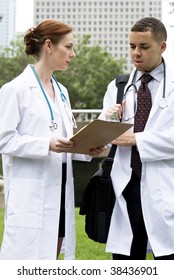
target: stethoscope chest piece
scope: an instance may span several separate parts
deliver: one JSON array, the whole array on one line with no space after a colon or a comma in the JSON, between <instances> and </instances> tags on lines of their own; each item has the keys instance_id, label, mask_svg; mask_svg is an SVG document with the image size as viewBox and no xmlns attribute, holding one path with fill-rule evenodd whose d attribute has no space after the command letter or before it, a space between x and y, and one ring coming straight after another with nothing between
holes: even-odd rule
<instances>
[{"instance_id":1,"label":"stethoscope chest piece","mask_svg":"<svg viewBox=\"0 0 174 280\"><path fill-rule=\"evenodd\" d=\"M49 128L52 132L56 130L58 127L57 123L55 122L51 122L50 126L49 127Z\"/></svg>"},{"instance_id":2,"label":"stethoscope chest piece","mask_svg":"<svg viewBox=\"0 0 174 280\"><path fill-rule=\"evenodd\" d=\"M163 98L159 101L159 106L161 109L165 109L168 105L166 100L167 99Z\"/></svg>"}]
</instances>

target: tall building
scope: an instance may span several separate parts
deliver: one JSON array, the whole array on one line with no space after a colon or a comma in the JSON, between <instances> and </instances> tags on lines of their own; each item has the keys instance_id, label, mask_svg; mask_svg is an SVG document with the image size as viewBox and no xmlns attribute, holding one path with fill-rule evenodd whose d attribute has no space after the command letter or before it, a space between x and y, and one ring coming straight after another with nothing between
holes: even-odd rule
<instances>
[{"instance_id":1,"label":"tall building","mask_svg":"<svg viewBox=\"0 0 174 280\"><path fill-rule=\"evenodd\" d=\"M0 50L9 45L10 41L14 39L15 35L15 20L16 4L16 0L0 0Z\"/></svg>"},{"instance_id":2,"label":"tall building","mask_svg":"<svg viewBox=\"0 0 174 280\"><path fill-rule=\"evenodd\" d=\"M34 24L36 25L45 19L49 18L62 20L72 25L75 29L75 33L79 35L90 34L91 36L91 45L98 44L105 50L111 54L116 58L122 58L126 59L127 63L126 71L130 71L132 67L129 55L129 31L132 24L140 18L147 16L152 16L162 20L162 0L114 0L48 0L34 0Z\"/></svg>"}]
</instances>

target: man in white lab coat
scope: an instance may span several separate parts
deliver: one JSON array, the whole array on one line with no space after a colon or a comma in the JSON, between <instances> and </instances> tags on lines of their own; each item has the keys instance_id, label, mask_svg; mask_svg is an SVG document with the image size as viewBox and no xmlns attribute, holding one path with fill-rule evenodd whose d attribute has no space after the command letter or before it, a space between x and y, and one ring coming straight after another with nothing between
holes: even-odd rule
<instances>
[{"instance_id":1,"label":"man in white lab coat","mask_svg":"<svg viewBox=\"0 0 174 280\"><path fill-rule=\"evenodd\" d=\"M114 104L116 99L116 94L115 80L108 85L107 91L104 97L104 106L101 118L109 118L113 113L117 113L123 122L129 122L134 124L135 117L138 110L137 99L137 93L140 83L141 76L145 73L149 73L153 79L147 84L150 91L152 105L144 130L140 132L134 132L134 127L120 137L112 142L117 145L117 149L111 173L112 181L116 196L116 203L113 211L108 238L105 251L113 253L113 259L123 260L126 259L146 259L147 240L149 242L155 259L174 259L174 70L169 69L162 57L162 55L166 48L166 43L167 35L165 27L159 20L150 17L141 19L134 24L130 32L130 55L135 67L130 76L128 83L125 88L124 99L122 104ZM137 175L131 166L131 159L132 147L136 147L139 154L143 169L139 169L141 175Z\"/></svg>"}]
</instances>

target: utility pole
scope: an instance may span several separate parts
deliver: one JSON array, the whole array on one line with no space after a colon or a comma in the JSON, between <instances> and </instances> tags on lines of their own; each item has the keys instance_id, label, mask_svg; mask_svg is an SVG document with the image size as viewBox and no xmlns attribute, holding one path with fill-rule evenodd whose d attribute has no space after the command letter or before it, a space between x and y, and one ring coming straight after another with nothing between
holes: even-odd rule
<instances>
[{"instance_id":1,"label":"utility pole","mask_svg":"<svg viewBox=\"0 0 174 280\"><path fill-rule=\"evenodd\" d=\"M3 17L3 13L0 13L0 23L2 21Z\"/></svg>"}]
</instances>

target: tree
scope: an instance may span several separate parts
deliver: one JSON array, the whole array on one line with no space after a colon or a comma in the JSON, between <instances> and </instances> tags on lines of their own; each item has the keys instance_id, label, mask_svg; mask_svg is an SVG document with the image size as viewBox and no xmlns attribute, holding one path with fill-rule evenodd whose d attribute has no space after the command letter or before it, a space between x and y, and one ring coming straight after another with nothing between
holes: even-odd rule
<instances>
[{"instance_id":1,"label":"tree","mask_svg":"<svg viewBox=\"0 0 174 280\"><path fill-rule=\"evenodd\" d=\"M84 36L82 40L77 43L76 54L76 58L72 62L66 72L56 71L55 75L59 82L60 82L67 87L70 95L71 104L73 109L85 108L92 109L102 108L102 100L108 84L111 80L115 78L118 74L123 73L124 61L122 60L117 60L98 46L89 46L89 42L90 36ZM25 54L21 36L18 36L16 40L12 41L9 47L5 49L1 55L0 60L0 70L1 74L0 81L0 86L9 81L21 73L28 63L33 63L33 59Z\"/></svg>"},{"instance_id":2,"label":"tree","mask_svg":"<svg viewBox=\"0 0 174 280\"><path fill-rule=\"evenodd\" d=\"M102 108L102 103L103 97L107 87L108 83L115 78L118 74L123 73L124 61L122 60L117 60L98 46L89 46L89 42L90 36L84 36L82 40L77 44L76 53L76 57L71 63L66 73L62 72L56 73L57 79L65 85L68 89L70 96L72 108L77 109L81 109L88 108L93 109Z\"/></svg>"},{"instance_id":3,"label":"tree","mask_svg":"<svg viewBox=\"0 0 174 280\"><path fill-rule=\"evenodd\" d=\"M24 51L23 39L22 35L18 35L15 40L11 41L10 45L2 50L0 56L0 74L1 72L0 79L0 87L5 83L11 80L20 74L27 65L29 63L33 63L33 58L31 57L27 57Z\"/></svg>"}]
</instances>

